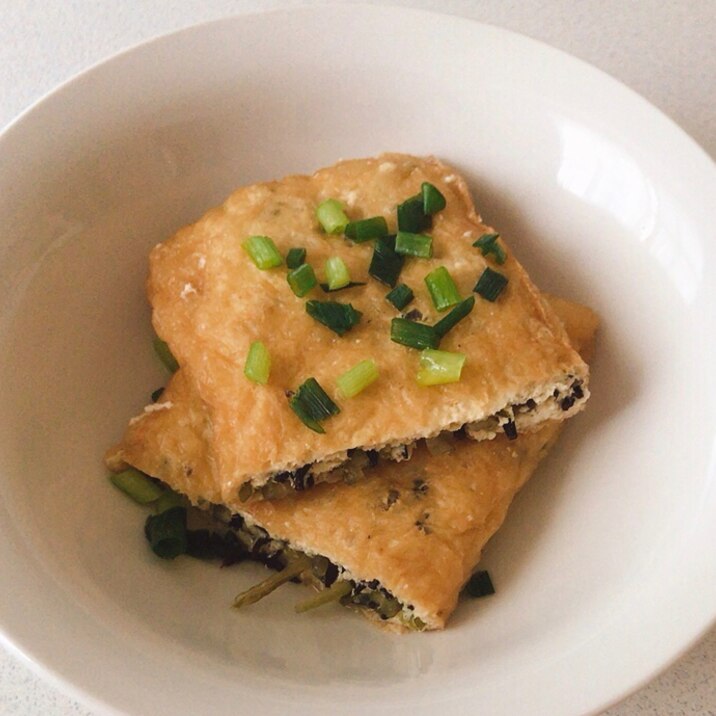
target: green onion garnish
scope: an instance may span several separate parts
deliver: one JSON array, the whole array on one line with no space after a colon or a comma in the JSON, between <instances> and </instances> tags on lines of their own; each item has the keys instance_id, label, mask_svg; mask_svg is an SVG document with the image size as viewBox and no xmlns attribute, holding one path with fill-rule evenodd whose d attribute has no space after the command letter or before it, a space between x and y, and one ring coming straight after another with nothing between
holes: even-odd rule
<instances>
[{"instance_id":1,"label":"green onion garnish","mask_svg":"<svg viewBox=\"0 0 716 716\"><path fill-rule=\"evenodd\" d=\"M473 290L484 298L489 301L494 302L507 284L508 280L506 276L487 267L483 272Z\"/></svg>"},{"instance_id":2,"label":"green onion garnish","mask_svg":"<svg viewBox=\"0 0 716 716\"><path fill-rule=\"evenodd\" d=\"M313 269L310 264L305 263L290 271L287 275L287 280L294 294L299 297L303 297L318 283Z\"/></svg>"},{"instance_id":3,"label":"green onion garnish","mask_svg":"<svg viewBox=\"0 0 716 716\"><path fill-rule=\"evenodd\" d=\"M459 382L462 369L466 359L466 354L427 349L421 352L417 379L418 385L427 386Z\"/></svg>"},{"instance_id":4,"label":"green onion garnish","mask_svg":"<svg viewBox=\"0 0 716 716\"><path fill-rule=\"evenodd\" d=\"M264 236L250 236L242 244L243 248L248 254L255 265L261 270L266 270L281 265L282 261L281 255L271 238Z\"/></svg>"},{"instance_id":5,"label":"green onion garnish","mask_svg":"<svg viewBox=\"0 0 716 716\"><path fill-rule=\"evenodd\" d=\"M343 304L339 302L310 300L306 302L306 312L317 321L336 333L341 336L358 324L362 315L362 313L354 308L351 304Z\"/></svg>"},{"instance_id":6,"label":"green onion garnish","mask_svg":"<svg viewBox=\"0 0 716 716\"><path fill-rule=\"evenodd\" d=\"M316 215L319 222L326 233L333 234L341 234L349 223L349 219L344 212L342 204L334 199L330 198L320 203L316 210Z\"/></svg>"},{"instance_id":7,"label":"green onion garnish","mask_svg":"<svg viewBox=\"0 0 716 716\"><path fill-rule=\"evenodd\" d=\"M496 593L488 571L478 571L472 575L465 586L465 590L468 595L474 598L484 597Z\"/></svg>"},{"instance_id":8,"label":"green onion garnish","mask_svg":"<svg viewBox=\"0 0 716 716\"><path fill-rule=\"evenodd\" d=\"M473 246L479 248L483 256L493 255L497 264L501 265L506 261L506 254L504 250L497 242L500 236L499 233L485 233L473 243Z\"/></svg>"},{"instance_id":9,"label":"green onion garnish","mask_svg":"<svg viewBox=\"0 0 716 716\"><path fill-rule=\"evenodd\" d=\"M432 237L422 234L416 234L402 231L398 231L396 238L395 250L398 254L422 258L428 258L432 257Z\"/></svg>"},{"instance_id":10,"label":"green onion garnish","mask_svg":"<svg viewBox=\"0 0 716 716\"><path fill-rule=\"evenodd\" d=\"M319 422L339 413L340 409L331 399L316 380L315 378L308 378L289 399L289 405L294 412L305 425L316 432L321 433L326 432Z\"/></svg>"},{"instance_id":11,"label":"green onion garnish","mask_svg":"<svg viewBox=\"0 0 716 716\"><path fill-rule=\"evenodd\" d=\"M424 210L424 204L422 194L419 194L406 200L397 207L398 230L413 233L420 233L425 229L431 226L431 217Z\"/></svg>"},{"instance_id":12,"label":"green onion garnish","mask_svg":"<svg viewBox=\"0 0 716 716\"><path fill-rule=\"evenodd\" d=\"M155 514L159 514L168 510L178 507L186 508L187 504L186 498L182 495L170 489L166 489L155 503L154 506Z\"/></svg>"},{"instance_id":13,"label":"green onion garnish","mask_svg":"<svg viewBox=\"0 0 716 716\"><path fill-rule=\"evenodd\" d=\"M341 395L345 398L351 398L357 395L376 380L379 376L378 370L375 363L371 358L360 362L344 373L335 380Z\"/></svg>"},{"instance_id":14,"label":"green onion garnish","mask_svg":"<svg viewBox=\"0 0 716 716\"><path fill-rule=\"evenodd\" d=\"M425 281L436 309L441 312L460 302L461 298L456 285L453 280L448 271L444 266L440 266L426 276Z\"/></svg>"},{"instance_id":15,"label":"green onion garnish","mask_svg":"<svg viewBox=\"0 0 716 716\"><path fill-rule=\"evenodd\" d=\"M386 295L386 299L395 306L396 309L401 310L407 306L414 298L414 294L411 288L404 284L399 284Z\"/></svg>"},{"instance_id":16,"label":"green onion garnish","mask_svg":"<svg viewBox=\"0 0 716 716\"><path fill-rule=\"evenodd\" d=\"M439 337L432 326L425 324L416 322L403 318L394 318L391 322L391 340L402 345L420 350L428 348L436 348L439 344Z\"/></svg>"},{"instance_id":17,"label":"green onion garnish","mask_svg":"<svg viewBox=\"0 0 716 716\"><path fill-rule=\"evenodd\" d=\"M459 322L469 314L473 309L475 302L474 296L470 296L456 305L455 307L433 326L440 339Z\"/></svg>"},{"instance_id":18,"label":"green onion garnish","mask_svg":"<svg viewBox=\"0 0 716 716\"><path fill-rule=\"evenodd\" d=\"M376 238L380 238L389 234L386 220L381 216L377 216L371 218L350 222L345 229L345 236L351 239L357 243L361 243Z\"/></svg>"},{"instance_id":19,"label":"green onion garnish","mask_svg":"<svg viewBox=\"0 0 716 716\"><path fill-rule=\"evenodd\" d=\"M186 508L175 506L156 515L150 515L147 519L145 525L145 535L152 549L156 555L164 559L173 559L187 551Z\"/></svg>"},{"instance_id":20,"label":"green onion garnish","mask_svg":"<svg viewBox=\"0 0 716 716\"><path fill-rule=\"evenodd\" d=\"M433 185L427 182L423 182L421 186L421 190L423 206L423 210L425 214L431 215L444 209L446 205L446 200L443 194Z\"/></svg>"},{"instance_id":21,"label":"green onion garnish","mask_svg":"<svg viewBox=\"0 0 716 716\"><path fill-rule=\"evenodd\" d=\"M336 290L347 286L350 282L350 274L348 268L343 260L337 256L332 256L327 259L324 265L324 270L327 280L329 291Z\"/></svg>"},{"instance_id":22,"label":"green onion garnish","mask_svg":"<svg viewBox=\"0 0 716 716\"><path fill-rule=\"evenodd\" d=\"M255 341L251 343L244 367L244 373L246 377L254 383L263 384L267 384L270 375L271 359L267 347L260 341Z\"/></svg>"},{"instance_id":23,"label":"green onion garnish","mask_svg":"<svg viewBox=\"0 0 716 716\"><path fill-rule=\"evenodd\" d=\"M320 285L322 290L326 293L331 293L347 289L366 285L365 282L355 282L351 281L347 284L339 288L333 289L329 288L329 283L321 283Z\"/></svg>"},{"instance_id":24,"label":"green onion garnish","mask_svg":"<svg viewBox=\"0 0 716 716\"><path fill-rule=\"evenodd\" d=\"M110 480L114 486L121 490L137 503L142 504L147 504L155 501L163 494L164 490L153 481L150 477L136 469L130 467L121 472L110 475Z\"/></svg>"},{"instance_id":25,"label":"green onion garnish","mask_svg":"<svg viewBox=\"0 0 716 716\"><path fill-rule=\"evenodd\" d=\"M387 285L394 287L401 272L404 261L404 257L395 252L395 242L396 240L394 236L382 237L376 241L369 269L369 274L378 280Z\"/></svg>"},{"instance_id":26,"label":"green onion garnish","mask_svg":"<svg viewBox=\"0 0 716 716\"><path fill-rule=\"evenodd\" d=\"M168 370L173 373L177 371L179 367L179 365L176 359L173 355L167 343L158 337L153 338L153 345L155 352L161 361Z\"/></svg>"},{"instance_id":27,"label":"green onion garnish","mask_svg":"<svg viewBox=\"0 0 716 716\"><path fill-rule=\"evenodd\" d=\"M286 264L289 269L295 269L306 262L306 249L301 247L294 247L289 250L286 257Z\"/></svg>"}]
</instances>

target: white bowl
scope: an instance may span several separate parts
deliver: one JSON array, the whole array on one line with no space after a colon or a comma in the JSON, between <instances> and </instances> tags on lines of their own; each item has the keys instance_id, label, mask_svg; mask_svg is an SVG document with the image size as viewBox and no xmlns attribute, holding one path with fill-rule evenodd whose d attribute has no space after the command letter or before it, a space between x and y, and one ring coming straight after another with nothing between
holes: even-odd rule
<instances>
[{"instance_id":1,"label":"white bowl","mask_svg":"<svg viewBox=\"0 0 716 716\"><path fill-rule=\"evenodd\" d=\"M714 486L714 326L716 174L712 163L680 130L643 100L601 73L548 47L506 32L455 18L399 9L344 5L238 17L192 28L135 48L79 76L35 106L0 136L0 367L0 570L3 585L0 624L4 637L46 674L95 708L133 713L394 714L557 714L596 711L649 679L709 627L716 611L716 490ZM541 287L595 307L603 317L589 409L568 427L558 448L518 499L484 559L499 589L494 598L462 605L445 633L388 636L338 608L299 618L290 610L300 588L293 586L241 614L227 608L234 593L259 575L258 568L223 569L183 558L167 564L151 557L140 534L144 514L107 484L100 456L165 377L151 351L149 315L143 292L148 250L240 185L384 150L437 154L466 173L483 216L500 229Z\"/></svg>"}]
</instances>

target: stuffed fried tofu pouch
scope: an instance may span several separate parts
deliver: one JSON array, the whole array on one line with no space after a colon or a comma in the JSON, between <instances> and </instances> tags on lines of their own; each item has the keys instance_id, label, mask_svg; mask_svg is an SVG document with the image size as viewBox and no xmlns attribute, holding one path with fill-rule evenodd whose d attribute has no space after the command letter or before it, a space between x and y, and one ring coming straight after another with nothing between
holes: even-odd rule
<instances>
[{"instance_id":1,"label":"stuffed fried tofu pouch","mask_svg":"<svg viewBox=\"0 0 716 716\"><path fill-rule=\"evenodd\" d=\"M349 160L307 175L239 188L222 204L151 251L148 291L156 333L166 342L209 412L222 502L277 497L324 481L353 480L380 457L399 461L410 457L415 441L462 428L471 439L490 439L506 430L511 436L534 429L546 420L562 420L581 410L588 396L588 368L570 344L552 309L541 301L537 290L501 238L477 248L473 243L494 231L479 220L463 178L437 159L388 154L369 159ZM429 387L416 383L421 352L390 339L400 312L385 298L394 283L406 284L416 296L403 310L412 321L431 329L453 309L440 310L451 296L433 299L427 281L438 294L446 286L435 284L437 270L442 279L446 270L461 299L475 298L474 308L441 337L439 350L464 354L465 361L459 383ZM286 262L261 270L247 252L247 238L268 236L284 259L292 248L306 249L305 261L317 277L317 285L301 298L295 295L288 282ZM317 207L330 198L340 203L351 222L381 216L390 236L364 241L326 232L317 218ZM301 385L313 377L341 411L321 423L322 434L310 431L288 404ZM365 359L375 361L379 375L375 383L351 399L342 398L336 387L337 378ZM429 259L397 253L398 208L402 206L400 223L432 238ZM414 225L403 202L420 196L425 183L440 191L446 206ZM243 372L251 344L260 340L270 355L270 377L265 385L251 382ZM327 260L339 258L353 282L346 289L328 293L320 286L329 280ZM339 303L349 326L329 327L315 318L316 304ZM493 285L484 286L486 272Z\"/></svg>"},{"instance_id":2,"label":"stuffed fried tofu pouch","mask_svg":"<svg viewBox=\"0 0 716 716\"><path fill-rule=\"evenodd\" d=\"M319 485L310 491L277 500L244 503L239 500L223 502L218 464L212 453L211 426L205 406L181 369L173 376L163 397L169 407L150 413L132 425L123 443L108 454L108 464L118 469L127 463L163 481L195 504L224 515L250 553L289 575L298 576L321 590L318 598L335 598L391 629L441 629L454 609L462 587L478 563L484 545L503 522L510 503L560 433L561 421L549 421L511 441L504 435L482 442L445 435L432 442L419 441L409 462L379 462L367 478L352 485L340 483ZM598 320L589 309L557 299L551 299L577 348L587 357Z\"/></svg>"}]
</instances>

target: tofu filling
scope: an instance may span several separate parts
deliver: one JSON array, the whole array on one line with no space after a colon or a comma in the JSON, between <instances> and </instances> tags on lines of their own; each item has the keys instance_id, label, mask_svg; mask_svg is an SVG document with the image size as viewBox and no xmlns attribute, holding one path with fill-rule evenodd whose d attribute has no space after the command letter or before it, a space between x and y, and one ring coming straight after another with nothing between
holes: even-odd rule
<instances>
[{"instance_id":1,"label":"tofu filling","mask_svg":"<svg viewBox=\"0 0 716 716\"><path fill-rule=\"evenodd\" d=\"M323 556L312 554L293 548L286 541L272 538L265 530L237 513L233 514L224 506L212 505L209 511L214 520L220 522L236 540L236 550L233 561L250 559L261 562L271 569L281 572L300 560L310 560L310 568L291 580L306 583L321 591L327 590L340 583L346 584L338 601L344 606L374 612L382 621L396 623L405 628L417 631L425 630L426 625L415 613L413 605L402 603L377 580L362 580L354 578L346 569Z\"/></svg>"},{"instance_id":2,"label":"tofu filling","mask_svg":"<svg viewBox=\"0 0 716 716\"><path fill-rule=\"evenodd\" d=\"M285 471L268 475L261 483L257 480L243 483L239 490L239 499L243 502L258 499L277 499L312 488L317 484L343 482L350 485L365 477L365 472L382 460L398 462L410 459L419 440L404 444L386 445L373 449L356 448L341 452L315 463L304 465L293 471ZM435 455L443 445L442 453L449 451L451 440L465 437L476 440L492 439L502 431L510 439L516 439L519 432L570 410L579 402L588 397L581 380L570 375L549 394L528 398L523 402L511 405L483 420L465 424L425 439L429 451Z\"/></svg>"}]
</instances>

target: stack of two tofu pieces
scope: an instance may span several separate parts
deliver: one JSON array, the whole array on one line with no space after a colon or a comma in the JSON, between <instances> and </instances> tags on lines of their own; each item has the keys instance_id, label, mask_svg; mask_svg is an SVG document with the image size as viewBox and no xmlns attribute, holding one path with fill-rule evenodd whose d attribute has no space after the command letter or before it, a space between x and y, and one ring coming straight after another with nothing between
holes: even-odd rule
<instances>
[{"instance_id":1,"label":"stack of two tofu pieces","mask_svg":"<svg viewBox=\"0 0 716 716\"><path fill-rule=\"evenodd\" d=\"M313 566L295 574L386 627L396 630L443 629L464 585L477 566L484 545L502 523L513 498L557 438L562 422L582 409L589 395L587 359L597 321L590 309L541 294L500 238L502 264L473 244L492 229L480 222L463 179L437 159L386 153L376 158L345 161L315 173L240 188L219 206L151 251L148 287L155 329L180 363L159 401L131 420L121 443L108 453L107 463L114 471L130 465L164 482L198 506L221 512L274 558L270 564L289 569L291 560L310 560ZM424 277L439 266L447 269L463 298L476 295L475 308L442 338L440 349L465 355L459 382L426 386L415 381L421 352L391 340L391 321L401 314L386 299L387 287L368 274L375 246L326 233L316 220L316 207L329 198L338 200L351 220L382 216L394 232L397 207L427 183L439 189L447 206L432 217L432 257L406 259L399 280L414 290L409 317L431 326L441 318L425 286ZM285 265L259 271L241 246L248 236L269 236L282 255L299 246L319 276L327 258L340 256L356 284L327 296L318 286L305 298L296 297L288 285ZM308 378L315 378L341 409L322 423L324 433L312 432L290 408L289 399ZM308 299L349 303L361 314L357 324L340 336L305 311ZM378 366L378 379L353 398L342 398L335 380L358 362L369 359ZM247 354L254 341L262 341L272 358L268 383L253 383L243 374ZM508 282L494 302L472 292L487 267L499 271Z\"/></svg>"}]
</instances>

